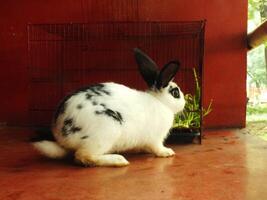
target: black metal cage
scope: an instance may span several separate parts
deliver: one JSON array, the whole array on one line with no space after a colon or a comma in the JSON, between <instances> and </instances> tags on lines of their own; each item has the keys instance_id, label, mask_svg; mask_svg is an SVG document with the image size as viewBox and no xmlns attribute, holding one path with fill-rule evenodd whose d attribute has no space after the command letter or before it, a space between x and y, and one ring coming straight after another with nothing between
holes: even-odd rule
<instances>
[{"instance_id":1,"label":"black metal cage","mask_svg":"<svg viewBox=\"0 0 267 200\"><path fill-rule=\"evenodd\" d=\"M51 120L53 112L60 99L69 92L79 87L93 83L107 81L111 81L118 82L139 89L144 89L145 85L137 71L137 67L133 58L132 48L139 47L157 62L159 66L162 66L170 60L177 59L181 62L182 68L175 78L176 81L184 93L194 94L195 90L194 76L191 69L196 69L199 79L199 83L202 89L203 75L204 39L205 21L192 21L190 22L107 22L85 23L47 24L28 24L28 49L30 81L30 102L29 109L31 125L48 125ZM201 109L202 102L199 102ZM201 133L201 126L198 132ZM202 113L200 113L201 117L202 124Z\"/></svg>"}]
</instances>

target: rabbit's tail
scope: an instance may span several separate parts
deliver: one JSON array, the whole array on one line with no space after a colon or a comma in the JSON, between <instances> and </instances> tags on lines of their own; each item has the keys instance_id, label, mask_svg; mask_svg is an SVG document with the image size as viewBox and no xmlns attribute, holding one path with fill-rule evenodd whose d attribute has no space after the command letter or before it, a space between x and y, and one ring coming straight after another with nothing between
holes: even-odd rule
<instances>
[{"instance_id":1,"label":"rabbit's tail","mask_svg":"<svg viewBox=\"0 0 267 200\"><path fill-rule=\"evenodd\" d=\"M64 157L67 156L68 152L68 151L58 144L55 139L49 127L44 127L36 130L35 134L30 140L30 141L36 150L43 155L47 157L55 159L59 159Z\"/></svg>"},{"instance_id":2,"label":"rabbit's tail","mask_svg":"<svg viewBox=\"0 0 267 200\"><path fill-rule=\"evenodd\" d=\"M34 142L32 143L35 149L43 155L50 158L57 159L64 158L68 153L68 151L62 147L56 142L52 141L44 140L42 141Z\"/></svg>"}]
</instances>

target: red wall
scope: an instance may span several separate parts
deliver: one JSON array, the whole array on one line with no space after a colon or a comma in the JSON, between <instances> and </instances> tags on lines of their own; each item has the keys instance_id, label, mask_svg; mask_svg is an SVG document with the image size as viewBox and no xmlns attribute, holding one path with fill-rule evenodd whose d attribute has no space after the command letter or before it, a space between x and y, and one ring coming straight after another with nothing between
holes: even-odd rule
<instances>
[{"instance_id":1,"label":"red wall","mask_svg":"<svg viewBox=\"0 0 267 200\"><path fill-rule=\"evenodd\" d=\"M207 19L205 49L205 58L204 101L206 105L213 98L213 112L205 119L206 127L241 127L245 125L246 88L246 47L245 43L247 16L247 1L241 0L232 1L230 0L178 0L105 0L101 1L95 0L48 0L44 1L28 0L23 1L15 0L9 0L0 6L0 65L1 69L0 76L0 89L1 93L0 104L0 123L5 122L12 125L21 124L27 124L28 119L29 95L29 88L27 64L27 23L50 23L73 22L83 22L101 20L139 20L144 21L148 20L159 21L175 21Z\"/></svg>"}]
</instances>

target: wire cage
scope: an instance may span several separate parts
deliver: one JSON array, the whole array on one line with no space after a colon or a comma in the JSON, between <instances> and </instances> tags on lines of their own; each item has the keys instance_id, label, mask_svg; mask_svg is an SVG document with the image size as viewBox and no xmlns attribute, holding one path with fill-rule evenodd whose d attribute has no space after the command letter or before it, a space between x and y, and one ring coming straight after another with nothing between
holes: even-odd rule
<instances>
[{"instance_id":1,"label":"wire cage","mask_svg":"<svg viewBox=\"0 0 267 200\"><path fill-rule=\"evenodd\" d=\"M111 81L121 83L137 89L146 89L145 84L138 72L137 67L133 55L133 48L138 47L148 54L152 58L161 66L173 59L178 59L181 64L181 69L177 74L175 80L181 88L184 93L189 93L194 94L195 90L195 84L192 69L196 69L199 76L199 83L203 88L203 75L204 37L205 25L205 21L193 21L189 22L103 22L81 23L51 24L28 24L28 48L30 91L29 116L31 125L40 126L49 125L54 111L60 99L68 93L82 86L100 82ZM198 135L201 134L201 125Z\"/></svg>"}]
</instances>

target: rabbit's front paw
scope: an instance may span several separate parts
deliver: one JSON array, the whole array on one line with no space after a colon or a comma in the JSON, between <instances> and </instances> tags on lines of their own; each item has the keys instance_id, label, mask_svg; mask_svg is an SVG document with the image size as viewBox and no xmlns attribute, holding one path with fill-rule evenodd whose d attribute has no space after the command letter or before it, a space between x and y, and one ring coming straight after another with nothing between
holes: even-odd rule
<instances>
[{"instance_id":1,"label":"rabbit's front paw","mask_svg":"<svg viewBox=\"0 0 267 200\"><path fill-rule=\"evenodd\" d=\"M158 150L154 152L157 157L170 157L175 155L175 152L170 148L163 147L159 149L156 149Z\"/></svg>"}]
</instances>

